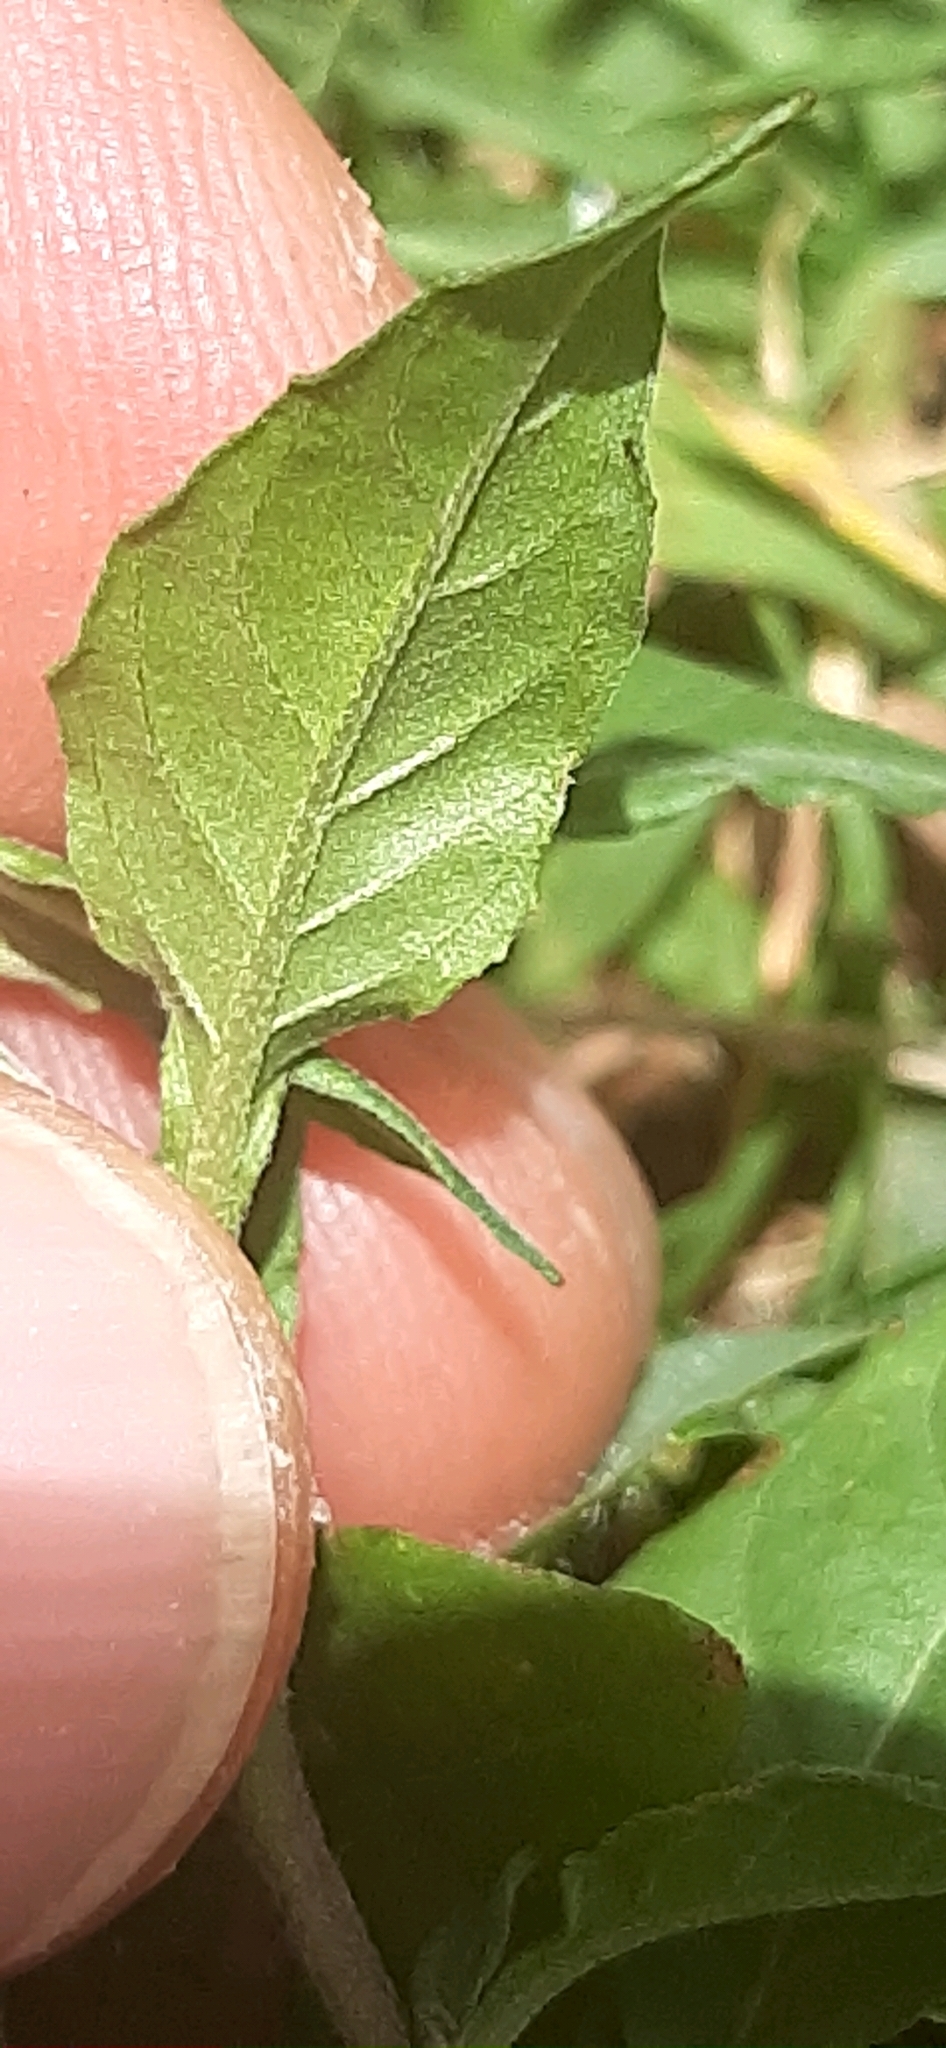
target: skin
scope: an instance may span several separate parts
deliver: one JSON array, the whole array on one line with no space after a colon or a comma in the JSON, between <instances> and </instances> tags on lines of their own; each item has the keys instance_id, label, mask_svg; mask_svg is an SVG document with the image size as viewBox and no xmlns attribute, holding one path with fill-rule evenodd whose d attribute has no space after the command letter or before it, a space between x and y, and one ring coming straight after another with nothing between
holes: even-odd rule
<instances>
[{"instance_id":1,"label":"skin","mask_svg":"<svg viewBox=\"0 0 946 2048\"><path fill-rule=\"evenodd\" d=\"M492 993L480 985L464 990L433 1017L350 1032L333 1048L416 1112L476 1182L559 1266L566 1284L557 1290L495 1243L483 1225L440 1187L315 1124L306 1135L302 1186L304 1234L296 1356L308 1397L312 1455L317 1483L339 1524L397 1525L427 1538L466 1545L503 1542L568 1498L614 1428L652 1334L658 1283L656 1234L650 1197L614 1132L587 1097L557 1076L546 1054ZM0 984L0 1040L37 1080L144 1151L158 1140L157 1051L127 1018L80 1014L47 990Z\"/></svg>"},{"instance_id":2,"label":"skin","mask_svg":"<svg viewBox=\"0 0 946 2048\"><path fill-rule=\"evenodd\" d=\"M217 5L179 0L7 0L0 26L0 81L13 131L5 275L13 277L13 317L2 324L0 534L8 559L0 617L0 827L54 847L63 844L63 763L42 672L69 649L110 538L183 479L200 457L276 397L294 373L322 368L395 312L414 289L389 258L367 204L318 130ZM461 995L441 1018L356 1032L344 1050L416 1110L491 1196L560 1264L568 1284L558 1293L492 1243L484 1229L437 1188L318 1129L306 1143L305 1230L299 1358L309 1397L317 1478L340 1521L394 1522L431 1537L466 1542L492 1539L566 1498L614 1425L652 1329L657 1255L648 1199L623 1150L582 1095L560 1086L527 1035L482 992ZM44 1049L28 1053L42 1080L147 1149L155 1144L154 1054L124 1019L83 1020L41 993L7 992L8 1037L32 1015Z\"/></svg>"},{"instance_id":3,"label":"skin","mask_svg":"<svg viewBox=\"0 0 946 2048\"><path fill-rule=\"evenodd\" d=\"M4 163L9 213L0 212L4 290L0 351L0 528L5 558L0 607L0 831L60 849L64 842L64 765L43 676L70 648L111 538L181 483L205 453L257 416L295 374L324 369L408 301L414 288L389 258L367 204L315 126L214 0L10 0L0 11L0 95L10 136Z\"/></svg>"},{"instance_id":4,"label":"skin","mask_svg":"<svg viewBox=\"0 0 946 2048\"><path fill-rule=\"evenodd\" d=\"M0 15L0 94L13 139L0 174L3 296L0 320L0 538L5 568L0 604L0 830L51 847L63 846L63 765L43 675L70 647L110 538L182 480L201 456L277 397L293 374L323 368L403 305L413 289L387 255L369 209L324 139L212 0L6 0ZM478 1182L561 1267L567 1284L558 1293L492 1243L482 1226L433 1185L314 1127L306 1142L303 1195L305 1242L297 1356L307 1394L315 1477L339 1521L390 1522L445 1541L492 1542L566 1498L614 1426L651 1335L658 1277L654 1221L643 1184L611 1130L485 990L467 990L435 1018L352 1033L340 1049L415 1110ZM142 1367L144 1316L133 1286L103 1309L102 1274L146 1225L157 1182L137 1183L156 1137L156 1052L126 1018L80 1016L45 990L0 986L0 1037L44 1088L119 1133L120 1154L70 1124L70 1146L89 1145L105 1182L115 1173L138 1192L119 1224L104 1197L94 1222L96 1262L85 1256L90 1221L63 1169L54 1199L38 1200L1 1271L0 1356L20 1359L38 1272L77 1480L95 1471L101 1423L80 1397L92 1344L104 1378L117 1389ZM192 1339L181 1319L165 1333L165 1356L183 1372ZM49 1471L41 1433L20 1466L40 1493ZM0 1190L14 1187L14 1144L0 1129ZM0 1437L0 1485L7 1486L11 1452ZM26 1094L14 1106L22 1131L32 1114ZM0 1865L0 1893L16 1879Z\"/></svg>"},{"instance_id":5,"label":"skin","mask_svg":"<svg viewBox=\"0 0 946 2048\"><path fill-rule=\"evenodd\" d=\"M5 1362L0 1450L6 1539L0 1559L0 1695L3 1735L0 1785L0 1973L13 1972L89 1925L170 1869L228 1788L263 1723L299 1637L312 1559L311 1496L299 1386L273 1316L233 1242L162 1173L84 1118L0 1080L0 1274ZM101 1335L136 1330L134 1358Z\"/></svg>"}]
</instances>

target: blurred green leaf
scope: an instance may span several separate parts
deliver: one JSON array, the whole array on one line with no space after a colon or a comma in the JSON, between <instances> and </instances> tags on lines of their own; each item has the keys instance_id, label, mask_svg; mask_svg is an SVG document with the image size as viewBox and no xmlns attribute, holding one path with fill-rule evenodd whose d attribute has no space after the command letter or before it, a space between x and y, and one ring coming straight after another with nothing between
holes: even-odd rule
<instances>
[{"instance_id":1,"label":"blurred green leaf","mask_svg":"<svg viewBox=\"0 0 946 2048\"><path fill-rule=\"evenodd\" d=\"M750 790L772 806L856 796L871 800L878 809L895 814L922 814L946 807L946 758L940 751L888 734L865 722L844 718L668 652L652 640L640 651L623 684L608 723L609 745L588 758L577 777L566 821L566 832L577 838L607 837L674 817L735 789Z\"/></svg>"},{"instance_id":2,"label":"blurred green leaf","mask_svg":"<svg viewBox=\"0 0 946 2048\"><path fill-rule=\"evenodd\" d=\"M619 1430L568 1508L527 1534L514 1549L517 1561L599 1578L597 1559L608 1557L610 1523L620 1516L628 1532L627 1548L637 1548L636 1534L650 1535L648 1524L657 1515L672 1520L679 1463L659 1456L668 1437L691 1443L715 1436L750 1437L769 1428L768 1406L774 1385L794 1375L828 1379L836 1367L855 1356L871 1333L870 1323L740 1331L704 1329L657 1347L632 1395ZM686 1483L690 1472L684 1463L681 1475ZM653 1499L654 1488L670 1497Z\"/></svg>"},{"instance_id":3,"label":"blurred green leaf","mask_svg":"<svg viewBox=\"0 0 946 2048\"><path fill-rule=\"evenodd\" d=\"M312 107L323 91L346 22L358 0L224 0L229 12L271 65L292 88L303 103Z\"/></svg>"},{"instance_id":4,"label":"blurred green leaf","mask_svg":"<svg viewBox=\"0 0 946 2048\"><path fill-rule=\"evenodd\" d=\"M741 1680L724 1644L661 1602L584 1586L380 1532L343 1533L323 1548L295 1683L295 1717L306 1773L334 1848L386 1959L402 1982L424 1937L500 1878L510 1857L530 1848L541 1871L642 1806L670 1804L718 1781L737 1739L743 1708Z\"/></svg>"},{"instance_id":5,"label":"blurred green leaf","mask_svg":"<svg viewBox=\"0 0 946 2048\"><path fill-rule=\"evenodd\" d=\"M760 1000L758 958L763 922L760 906L708 868L674 892L674 900L634 947L635 965L651 984L685 1006L700 1005L719 1015L752 1015Z\"/></svg>"},{"instance_id":6,"label":"blurred green leaf","mask_svg":"<svg viewBox=\"0 0 946 2048\"><path fill-rule=\"evenodd\" d=\"M758 84L772 88L775 81L816 82L824 93L887 89L892 82L922 84L931 70L946 62L946 24L938 4L922 5L905 13L899 25L903 34L892 44L888 12L864 4L852 8L841 0L814 8L800 0L762 0L749 11L737 0L670 0L669 13L687 21L698 39L715 38L719 58L728 66L739 65Z\"/></svg>"},{"instance_id":7,"label":"blurred green leaf","mask_svg":"<svg viewBox=\"0 0 946 2048\"><path fill-rule=\"evenodd\" d=\"M901 1269L907 1271L941 1248L946 1264L946 1107L942 1103L908 1098L893 1091L886 1101L869 1198L864 1255L864 1274L875 1287L891 1281Z\"/></svg>"},{"instance_id":8,"label":"blurred green leaf","mask_svg":"<svg viewBox=\"0 0 946 2048\"><path fill-rule=\"evenodd\" d=\"M405 27L392 35L365 14L345 42L338 59L337 76L375 121L394 128L434 130L525 154L573 180L605 183L624 195L679 178L691 162L717 147L724 137L716 105L705 108L691 96L673 120L646 120L585 79L533 57L527 65L497 65L494 51L473 46L456 33L425 34ZM737 100L751 116L771 95L750 85Z\"/></svg>"},{"instance_id":9,"label":"blurred green leaf","mask_svg":"<svg viewBox=\"0 0 946 2048\"><path fill-rule=\"evenodd\" d=\"M660 1217L664 1267L661 1313L663 1328L675 1328L683 1317L702 1305L706 1291L726 1260L739 1248L754 1224L759 1222L798 1142L797 1116L794 1107L773 1090L750 1122L735 1134L717 1171L706 1186L666 1207Z\"/></svg>"},{"instance_id":10,"label":"blurred green leaf","mask_svg":"<svg viewBox=\"0 0 946 2048\"><path fill-rule=\"evenodd\" d=\"M654 551L659 564L674 575L745 588L794 599L870 638L884 652L903 657L924 652L946 636L946 605L941 597L906 576L906 568L871 551L881 523L855 498L862 546L832 530L818 509L770 481L727 443L679 376L664 374L658 382L650 447L659 507ZM832 472L839 489L844 479Z\"/></svg>"},{"instance_id":11,"label":"blurred green leaf","mask_svg":"<svg viewBox=\"0 0 946 2048\"><path fill-rule=\"evenodd\" d=\"M708 344L724 342L732 350L751 350L755 343L758 321L758 290L756 280L732 262L702 260L690 251L684 260L668 264L665 275L665 301L669 326L674 333L696 336Z\"/></svg>"},{"instance_id":12,"label":"blurred green leaf","mask_svg":"<svg viewBox=\"0 0 946 2048\"><path fill-rule=\"evenodd\" d=\"M517 939L503 976L504 987L521 1003L543 1003L572 989L587 969L607 958L654 913L668 892L688 868L712 812L709 806L619 841L580 841L556 837L540 870L538 902Z\"/></svg>"},{"instance_id":13,"label":"blurred green leaf","mask_svg":"<svg viewBox=\"0 0 946 2048\"><path fill-rule=\"evenodd\" d=\"M390 210L394 206L394 223L387 236L396 260L415 278L434 281L456 277L498 264L525 260L563 242L572 230L566 205L552 201L536 200L525 206L492 190L485 178L457 178L444 185L425 179L415 193L415 206L407 211L407 180L401 167L386 183L375 187L375 197Z\"/></svg>"}]
</instances>

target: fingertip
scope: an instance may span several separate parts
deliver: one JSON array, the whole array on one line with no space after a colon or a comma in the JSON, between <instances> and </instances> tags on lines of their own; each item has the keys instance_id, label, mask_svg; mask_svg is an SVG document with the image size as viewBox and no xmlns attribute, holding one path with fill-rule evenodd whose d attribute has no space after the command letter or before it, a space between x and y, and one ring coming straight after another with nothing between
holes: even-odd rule
<instances>
[{"instance_id":1,"label":"fingertip","mask_svg":"<svg viewBox=\"0 0 946 2048\"><path fill-rule=\"evenodd\" d=\"M0 111L5 133L5 204L0 218L5 301L3 378L0 382L0 538L6 563L0 606L0 831L60 849L64 838L64 766L44 676L69 651L111 539L176 488L205 455L271 404L294 375L321 370L366 337L411 297L412 287L389 256L369 206L319 129L214 0L9 0L0 13Z\"/></svg>"},{"instance_id":2,"label":"fingertip","mask_svg":"<svg viewBox=\"0 0 946 2048\"><path fill-rule=\"evenodd\" d=\"M81 1011L54 990L35 984L0 981L0 1051L11 1055L22 1078L80 1112L142 1153L151 1154L158 1148L160 1118L157 1044L131 1019L111 1010Z\"/></svg>"},{"instance_id":3,"label":"fingertip","mask_svg":"<svg viewBox=\"0 0 946 2048\"><path fill-rule=\"evenodd\" d=\"M503 1543L568 1499L612 1432L653 1337L661 1264L652 1202L638 1171L593 1103L557 1078L536 1042L490 992L477 986L415 1025L386 1024L345 1035L338 1050L420 1116L473 1181L560 1267L565 1284L557 1290L496 1244L479 1221L434 1183L360 1149L339 1134L311 1126L304 1155L301 1315L297 1352L310 1406L317 1480L340 1523L386 1523L454 1544Z\"/></svg>"},{"instance_id":4,"label":"fingertip","mask_svg":"<svg viewBox=\"0 0 946 2048\"><path fill-rule=\"evenodd\" d=\"M307 1390L316 1478L339 1523L396 1526L433 1539L462 1544L505 1541L568 1500L612 1433L652 1341L660 1284L659 1244L652 1198L617 1135L585 1094L565 1083L523 1023L487 989L473 985L432 1017L351 1031L337 1049L416 1113L472 1180L561 1268L565 1284L555 1289L497 1244L480 1222L435 1184L315 1124L307 1133L301 1186L304 1232L296 1358ZM11 1004L19 1046L44 1082L143 1143L157 1126L155 1051L128 1020L80 1016L46 991L0 987L0 1044L11 1039Z\"/></svg>"}]
</instances>

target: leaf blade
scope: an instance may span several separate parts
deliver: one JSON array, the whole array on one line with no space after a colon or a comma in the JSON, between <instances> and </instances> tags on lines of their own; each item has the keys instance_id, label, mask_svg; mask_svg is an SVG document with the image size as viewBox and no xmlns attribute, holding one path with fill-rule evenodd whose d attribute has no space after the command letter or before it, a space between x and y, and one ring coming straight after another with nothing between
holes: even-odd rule
<instances>
[{"instance_id":1,"label":"leaf blade","mask_svg":"<svg viewBox=\"0 0 946 2048\"><path fill-rule=\"evenodd\" d=\"M466 758L459 784L441 792L440 826L452 801L462 850L405 969L388 969L343 1006L348 959L339 978L317 939L300 966L298 932L325 933L339 907L318 871L329 826L357 813L359 789L346 779L397 664L424 666L423 630L441 571L440 601L466 601L480 492L502 495L505 460L516 431L559 351L567 371L570 334L591 295L636 259L652 280L641 340L643 386L618 395L610 429L610 485L627 408L636 451L657 337L655 235L672 202L766 142L799 108L778 108L666 192L632 206L605 228L528 264L427 295L323 377L295 385L258 423L205 462L179 495L114 544L76 647L53 684L69 766L69 854L102 942L122 960L151 974L172 1014L167 1053L179 1112L166 1118L164 1159L225 1223L238 1225L250 1192L240 1177L266 1048L277 1020L298 1019L304 1051L341 1023L430 1007L505 950L528 903L537 857L561 810L567 779L611 687L611 661L593 666L549 735L535 711L517 736L514 772L502 795L510 836L496 851L497 817L486 796L496 756L486 743L479 770ZM648 487L635 468L625 492L641 523L632 574L642 586L649 528ZM394 949L404 949L430 890L428 871L400 909ZM573 611L572 640L591 629L591 577ZM628 653L640 625L640 595L622 625ZM354 895L371 895L361 846ZM597 553L595 528L584 558Z\"/></svg>"},{"instance_id":2,"label":"leaf blade","mask_svg":"<svg viewBox=\"0 0 946 2048\"><path fill-rule=\"evenodd\" d=\"M937 1895L946 1889L946 1812L935 1787L898 1779L783 1767L756 1781L708 1794L673 1809L636 1814L591 1851L567 1859L562 1871L564 1926L560 1934L513 1958L495 1978L457 2039L463 2048L485 2048L494 2041L514 2041L553 1998L591 1970L673 1933L849 1901Z\"/></svg>"},{"instance_id":3,"label":"leaf blade","mask_svg":"<svg viewBox=\"0 0 946 2048\"><path fill-rule=\"evenodd\" d=\"M504 1248L524 1261L552 1285L560 1285L563 1277L553 1263L490 1202L449 1157L415 1116L378 1084L334 1056L325 1053L309 1056L293 1069L293 1087L304 1091L313 1100L316 1117L402 1164L436 1180L476 1216Z\"/></svg>"}]
</instances>

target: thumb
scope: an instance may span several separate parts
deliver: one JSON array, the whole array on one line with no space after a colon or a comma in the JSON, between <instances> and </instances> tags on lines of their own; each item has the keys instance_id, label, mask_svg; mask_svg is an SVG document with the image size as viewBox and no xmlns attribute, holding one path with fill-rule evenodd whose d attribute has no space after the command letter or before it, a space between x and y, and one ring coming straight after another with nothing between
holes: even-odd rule
<instances>
[{"instance_id":1,"label":"thumb","mask_svg":"<svg viewBox=\"0 0 946 2048\"><path fill-rule=\"evenodd\" d=\"M0 1977L101 1919L171 1868L232 1783L284 1678L301 1626L312 1561L311 1501L299 1389L293 1367L254 1276L234 1244L153 1165L67 1109L0 1079L0 1303L4 1359L0 1455L0 1492L6 1537L0 1556L0 1818Z\"/></svg>"},{"instance_id":2,"label":"thumb","mask_svg":"<svg viewBox=\"0 0 946 2048\"><path fill-rule=\"evenodd\" d=\"M6 564L0 606L0 831L59 849L64 841L64 767L44 675L70 648L113 535L176 488L204 455L262 411L296 374L321 370L365 338L409 298L412 288L386 252L377 223L331 146L214 0L7 0L0 12L0 120L6 140L0 179L5 310L0 335L0 544Z\"/></svg>"}]
</instances>

